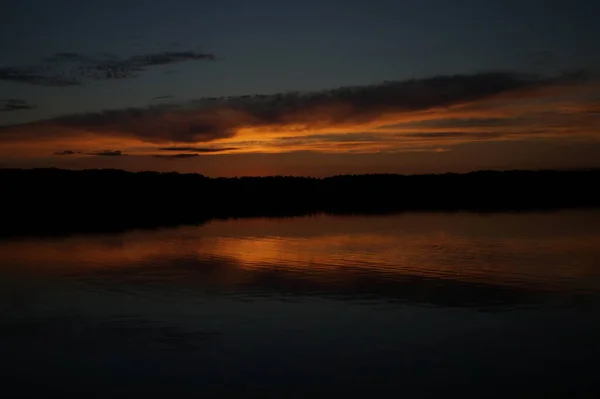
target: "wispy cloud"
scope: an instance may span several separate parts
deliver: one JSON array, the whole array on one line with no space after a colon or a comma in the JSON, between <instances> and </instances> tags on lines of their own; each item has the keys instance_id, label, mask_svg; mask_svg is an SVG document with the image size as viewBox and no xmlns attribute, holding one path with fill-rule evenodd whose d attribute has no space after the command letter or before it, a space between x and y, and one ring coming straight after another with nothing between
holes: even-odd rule
<instances>
[{"instance_id":1,"label":"wispy cloud","mask_svg":"<svg viewBox=\"0 0 600 399\"><path fill-rule=\"evenodd\" d=\"M181 154L166 155L158 154L152 156L156 158L167 159L185 159L197 157L200 155L196 153L179 153Z\"/></svg>"},{"instance_id":2,"label":"wispy cloud","mask_svg":"<svg viewBox=\"0 0 600 399\"><path fill-rule=\"evenodd\" d=\"M50 86L59 87L79 85L81 82L75 77L66 75L64 71L57 71L49 73L45 66L27 66L23 67L17 66L12 67L0 67L0 81L8 81L12 82L43 86Z\"/></svg>"},{"instance_id":3,"label":"wispy cloud","mask_svg":"<svg viewBox=\"0 0 600 399\"><path fill-rule=\"evenodd\" d=\"M107 80L131 78L136 77L150 68L160 66L193 61L214 61L216 57L212 54L189 51L167 51L162 52L139 54L126 57L120 57L110 54L94 55L94 56L71 52L62 52L43 59L35 65L0 67L0 80L43 86L61 87L82 85L86 80Z\"/></svg>"},{"instance_id":4,"label":"wispy cloud","mask_svg":"<svg viewBox=\"0 0 600 399\"><path fill-rule=\"evenodd\" d=\"M236 150L237 149L232 147L216 148L191 147L161 147L157 149L160 151L173 151L180 152L178 151L185 152L183 151L198 153L215 153L219 152Z\"/></svg>"},{"instance_id":5,"label":"wispy cloud","mask_svg":"<svg viewBox=\"0 0 600 399\"><path fill-rule=\"evenodd\" d=\"M598 88L594 75L579 72L548 76L526 75L513 72L490 72L468 75L454 75L390 82L374 85L349 87L306 93L286 93L201 99L184 104L162 104L141 108L132 108L58 117L25 124L0 127L0 142L28 142L53 141L60 137L63 142L84 143L87 147L108 148L117 145L131 154L143 152L149 155L158 151L172 151L184 158L193 154L227 152L279 152L300 150L345 152L352 151L366 152L427 150L469 141L512 139L546 135L597 134L600 130L597 101L590 97ZM167 62L162 59L149 57L148 64ZM210 142L216 145L209 147L193 144ZM76 58L73 53L62 58Z\"/></svg>"},{"instance_id":6,"label":"wispy cloud","mask_svg":"<svg viewBox=\"0 0 600 399\"><path fill-rule=\"evenodd\" d=\"M78 151L68 150L61 150L63 151L58 151L53 154L55 155L60 156L64 156L80 154L82 153Z\"/></svg>"},{"instance_id":7,"label":"wispy cloud","mask_svg":"<svg viewBox=\"0 0 600 399\"><path fill-rule=\"evenodd\" d=\"M86 153L86 155L103 156L115 157L120 156L124 156L128 155L124 153L120 150L102 150L102 151Z\"/></svg>"},{"instance_id":8,"label":"wispy cloud","mask_svg":"<svg viewBox=\"0 0 600 399\"><path fill-rule=\"evenodd\" d=\"M7 112L27 110L36 109L37 106L28 102L24 100L16 99L5 99L0 101L0 112Z\"/></svg>"}]
</instances>

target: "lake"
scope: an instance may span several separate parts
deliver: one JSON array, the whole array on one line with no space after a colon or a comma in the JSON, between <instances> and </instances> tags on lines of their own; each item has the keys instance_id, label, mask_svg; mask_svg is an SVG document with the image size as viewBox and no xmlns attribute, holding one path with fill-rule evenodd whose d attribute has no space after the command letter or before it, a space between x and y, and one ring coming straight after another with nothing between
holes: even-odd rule
<instances>
[{"instance_id":1,"label":"lake","mask_svg":"<svg viewBox=\"0 0 600 399\"><path fill-rule=\"evenodd\" d=\"M76 235L65 237L3 239L0 243L0 380L5 397L56 395L79 397L288 397L360 395L406 397L436 397L454 395L466 397L597 397L600 393L600 210L566 210L534 213L410 213L380 216L316 216L280 219L219 220L198 226L133 231L108 235Z\"/></svg>"}]
</instances>

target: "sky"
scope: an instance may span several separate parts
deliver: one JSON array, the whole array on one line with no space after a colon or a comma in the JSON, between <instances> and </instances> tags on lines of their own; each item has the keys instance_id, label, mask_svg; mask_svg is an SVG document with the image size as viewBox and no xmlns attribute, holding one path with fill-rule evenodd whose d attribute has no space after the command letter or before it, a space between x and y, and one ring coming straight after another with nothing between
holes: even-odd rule
<instances>
[{"instance_id":1,"label":"sky","mask_svg":"<svg viewBox=\"0 0 600 399\"><path fill-rule=\"evenodd\" d=\"M120 168L134 171L145 170L195 172L210 176L297 175L322 176L350 173L428 173L461 172L480 169L560 169L600 167L600 56L598 52L600 3L593 0L550 1L398 0L323 0L279 1L271 0L71 1L9 0L0 15L0 167Z\"/></svg>"}]
</instances>

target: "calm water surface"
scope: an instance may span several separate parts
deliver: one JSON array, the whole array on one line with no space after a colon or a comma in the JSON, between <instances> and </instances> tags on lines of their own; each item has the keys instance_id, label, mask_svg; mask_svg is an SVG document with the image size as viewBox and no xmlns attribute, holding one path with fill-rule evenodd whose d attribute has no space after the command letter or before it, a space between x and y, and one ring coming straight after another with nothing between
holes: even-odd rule
<instances>
[{"instance_id":1,"label":"calm water surface","mask_svg":"<svg viewBox=\"0 0 600 399\"><path fill-rule=\"evenodd\" d=\"M425 213L370 217L321 216L286 219L254 219L219 221L200 226L106 235L4 240L0 242L0 380L4 397L67 395L75 397L220 397L282 397L370 395L376 397L436 397L454 394L471 397L598 397L600 389L600 210L513 214Z\"/></svg>"}]
</instances>

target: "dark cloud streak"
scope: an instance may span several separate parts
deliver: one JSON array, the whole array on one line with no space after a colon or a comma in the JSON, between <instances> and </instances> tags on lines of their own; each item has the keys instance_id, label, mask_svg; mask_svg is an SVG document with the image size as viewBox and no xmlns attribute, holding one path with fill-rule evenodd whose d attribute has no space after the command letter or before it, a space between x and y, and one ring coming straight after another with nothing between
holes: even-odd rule
<instances>
[{"instance_id":1,"label":"dark cloud streak","mask_svg":"<svg viewBox=\"0 0 600 399\"><path fill-rule=\"evenodd\" d=\"M195 153L191 154L183 153L179 154L169 155L154 155L152 156L156 158L167 159L183 159L194 158L199 156L199 154Z\"/></svg>"},{"instance_id":2,"label":"dark cloud streak","mask_svg":"<svg viewBox=\"0 0 600 399\"><path fill-rule=\"evenodd\" d=\"M120 150L105 150L101 151L89 153L86 153L86 155L101 156L117 157L118 156L124 156L128 155L124 153Z\"/></svg>"},{"instance_id":3,"label":"dark cloud streak","mask_svg":"<svg viewBox=\"0 0 600 399\"><path fill-rule=\"evenodd\" d=\"M490 72L470 75L448 75L422 79L388 82L376 85L349 87L306 93L283 93L271 95L249 95L234 97L200 99L184 105L167 104L75 115L69 115L27 124L0 127L0 140L3 133L11 133L7 137L18 137L57 134L77 134L82 131L125 137L133 137L146 142L160 143L173 142L185 143L206 142L235 136L240 128L278 129L282 126L289 126L299 133L308 132L312 129L352 126L380 121L383 116L392 114L396 115L450 106L488 99L498 95L515 93L519 96L535 98L537 90L585 81L590 77L585 73L572 73L551 77L525 75L512 72ZM494 125L497 121L491 118L487 123ZM468 126L472 121L461 121Z\"/></svg>"},{"instance_id":4,"label":"dark cloud streak","mask_svg":"<svg viewBox=\"0 0 600 399\"><path fill-rule=\"evenodd\" d=\"M491 139L503 137L508 135L507 133L485 132L422 132L424 133L418 132L420 133L408 133L398 134L394 136L399 137L418 138L425 139L445 139L443 138L454 139L460 138L469 139Z\"/></svg>"},{"instance_id":5,"label":"dark cloud streak","mask_svg":"<svg viewBox=\"0 0 600 399\"><path fill-rule=\"evenodd\" d=\"M0 70L0 81L10 81L16 83L22 83L41 86L59 87L74 86L81 84L79 80L71 77L65 76L63 72L48 73L48 68L42 67L2 67Z\"/></svg>"},{"instance_id":6,"label":"dark cloud streak","mask_svg":"<svg viewBox=\"0 0 600 399\"><path fill-rule=\"evenodd\" d=\"M129 64L140 67L146 67L164 65L188 61L196 61L203 60L214 61L216 57L212 54L201 53L189 51L183 51L181 52L171 52L153 53L133 56L125 61Z\"/></svg>"},{"instance_id":7,"label":"dark cloud streak","mask_svg":"<svg viewBox=\"0 0 600 399\"><path fill-rule=\"evenodd\" d=\"M92 56L71 52L61 52L41 60L37 65L29 66L10 66L0 68L0 80L41 86L60 87L82 85L86 79L97 80L105 80L133 78L153 67L192 61L214 61L216 57L212 54L187 51L176 52L168 51L154 53L140 54L122 58L109 54L105 54L97 56Z\"/></svg>"},{"instance_id":8,"label":"dark cloud streak","mask_svg":"<svg viewBox=\"0 0 600 399\"><path fill-rule=\"evenodd\" d=\"M158 149L161 151L185 151L199 153L214 153L233 150L236 150L237 148L230 147L224 148L209 148L189 147L163 147Z\"/></svg>"},{"instance_id":9,"label":"dark cloud streak","mask_svg":"<svg viewBox=\"0 0 600 399\"><path fill-rule=\"evenodd\" d=\"M0 101L0 112L8 112L26 110L30 110L38 108L36 105L28 103L27 101L18 99L5 99Z\"/></svg>"}]
</instances>

